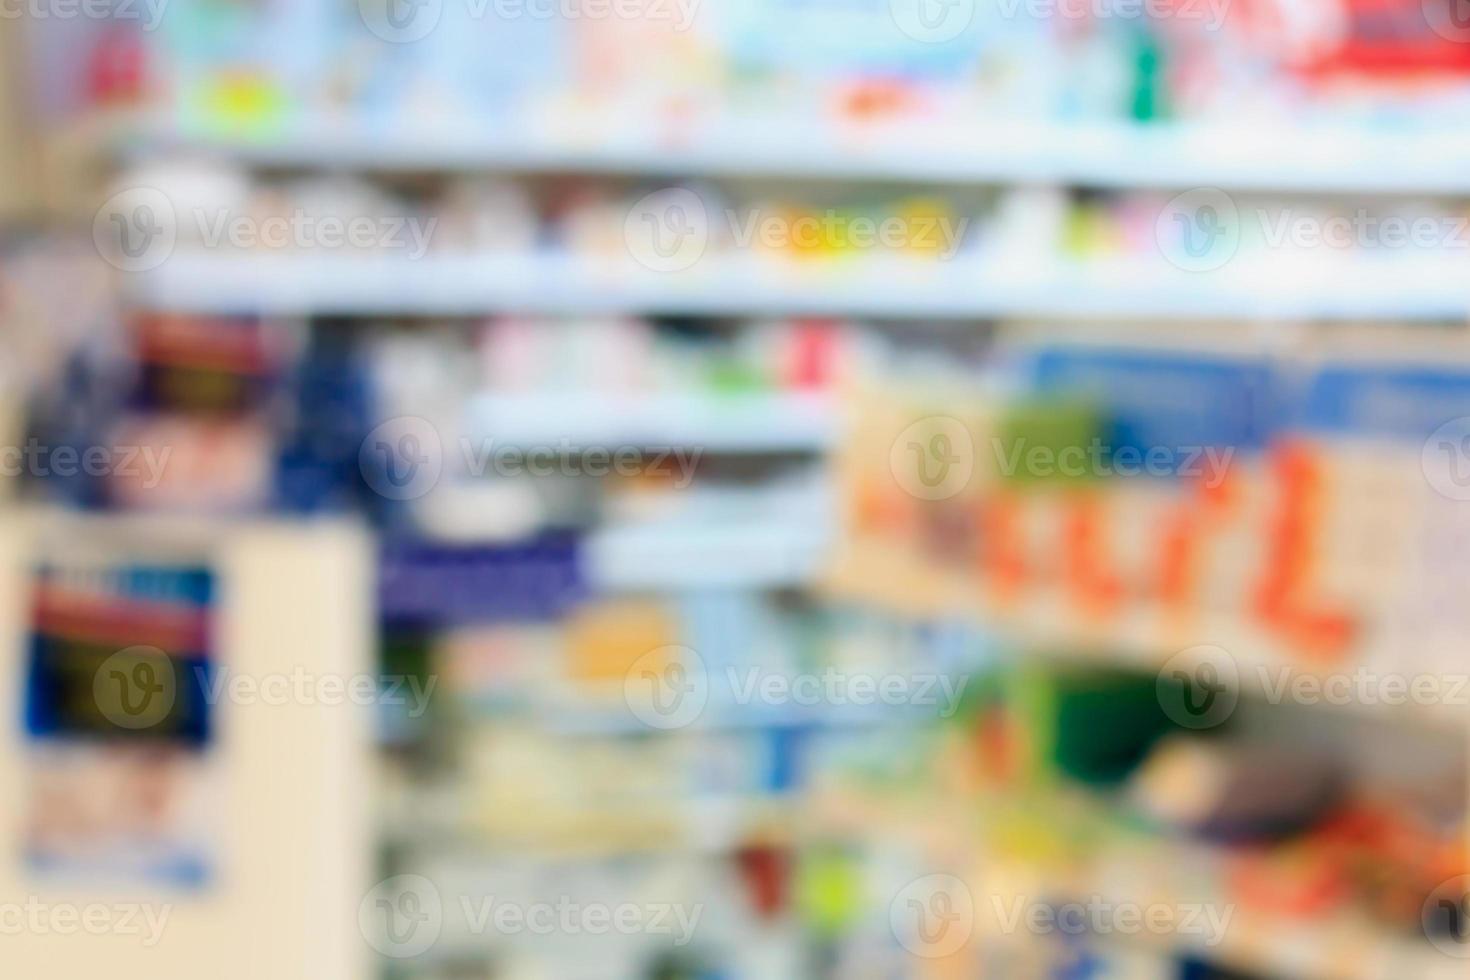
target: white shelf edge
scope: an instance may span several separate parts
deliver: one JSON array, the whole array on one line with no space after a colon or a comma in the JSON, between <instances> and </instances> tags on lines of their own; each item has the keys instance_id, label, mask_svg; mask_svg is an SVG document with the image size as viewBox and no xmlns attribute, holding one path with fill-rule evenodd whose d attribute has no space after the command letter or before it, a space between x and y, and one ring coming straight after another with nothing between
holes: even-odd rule
<instances>
[{"instance_id":1,"label":"white shelf edge","mask_svg":"<svg viewBox=\"0 0 1470 980\"><path fill-rule=\"evenodd\" d=\"M612 528L593 532L585 543L587 576L595 588L611 591L678 591L711 588L796 588L813 582L826 558L830 536L819 528L794 525L782 528L769 522L747 521L716 527L702 526L685 529L661 524Z\"/></svg>"},{"instance_id":2,"label":"white shelf edge","mask_svg":"<svg viewBox=\"0 0 1470 980\"><path fill-rule=\"evenodd\" d=\"M575 448L593 446L695 447L710 452L822 452L834 446L838 434L837 415L832 400L819 394L784 392L740 394L675 393L646 395L608 391L589 395L570 392L485 394L473 397L468 408L470 431L499 445L524 447L547 445Z\"/></svg>"},{"instance_id":3,"label":"white shelf edge","mask_svg":"<svg viewBox=\"0 0 1470 980\"><path fill-rule=\"evenodd\" d=\"M1470 150L1460 134L1410 126L1379 129L1273 123L1223 125L1214 123L1144 124L1106 120L1030 121L999 119L977 122L972 132L942 121L861 127L822 120L774 116L711 119L675 138L609 133L599 119L560 135L505 123L427 124L406 118L366 125L338 115L298 119L267 135L189 130L158 117L130 128L117 126L110 138L120 152L138 159L184 153L211 153L257 166L375 170L467 170L598 173L616 175L790 178L968 184L1059 184L1080 186L1178 188L1214 185L1229 189L1316 193L1470 194Z\"/></svg>"},{"instance_id":4,"label":"white shelf edge","mask_svg":"<svg viewBox=\"0 0 1470 980\"><path fill-rule=\"evenodd\" d=\"M537 255L439 255L418 259L344 254L221 254L180 252L152 271L124 274L124 292L135 306L199 314L477 316L495 313L559 315L621 314L738 316L798 315L950 320L1047 317L1120 318L1292 319L1301 318L1444 320L1470 317L1470 277L1459 262L1352 262L1283 271L1281 266L1256 266L1219 273L1186 273L1159 263L1100 262L1092 266L1060 266L1027 275L1022 265L968 260L939 265L917 260L845 264L826 271L782 267L772 263L711 259L683 274L661 274L613 257L596 260Z\"/></svg>"}]
</instances>

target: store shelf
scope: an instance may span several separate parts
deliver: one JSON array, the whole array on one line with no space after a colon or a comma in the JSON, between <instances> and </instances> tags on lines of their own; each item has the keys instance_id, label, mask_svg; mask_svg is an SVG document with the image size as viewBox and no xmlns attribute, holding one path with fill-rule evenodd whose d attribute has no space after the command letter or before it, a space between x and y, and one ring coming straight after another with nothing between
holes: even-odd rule
<instances>
[{"instance_id":1,"label":"store shelf","mask_svg":"<svg viewBox=\"0 0 1470 980\"><path fill-rule=\"evenodd\" d=\"M1341 662L1313 662L1283 640L1231 617L1204 614L1182 622L1160 609L1144 608L1106 622L1082 620L1060 603L1038 602L986 617L982 621L1013 645L1040 655L1063 650L1056 658L1151 673L1160 672L1176 652L1199 645L1218 647L1228 652L1236 667L1236 687L1241 695L1292 708L1290 697L1282 698L1287 678L1320 681L1353 677L1356 671L1374 672L1373 664L1400 662L1362 647L1353 647ZM1345 700L1334 696L1299 705L1301 710L1342 712L1358 720L1403 723L1461 738L1466 730L1467 712L1458 704Z\"/></svg>"},{"instance_id":2,"label":"store shelf","mask_svg":"<svg viewBox=\"0 0 1470 980\"><path fill-rule=\"evenodd\" d=\"M753 520L719 525L662 523L609 528L592 533L584 545L586 576L594 587L611 591L650 591L675 592L706 588L795 588L811 584L825 559L831 536L823 528L786 522Z\"/></svg>"},{"instance_id":3,"label":"store shelf","mask_svg":"<svg viewBox=\"0 0 1470 980\"><path fill-rule=\"evenodd\" d=\"M1470 193L1470 148L1458 131L1431 131L1407 125L1394 129L1327 127L1264 121L1255 125L1139 125L1123 122L967 122L968 127L933 119L897 124L842 125L809 118L752 117L708 119L668 134L595 117L576 127L564 110L547 116L562 121L562 135L477 121L463 126L392 119L365 126L343 118L305 118L264 134L193 132L154 122L140 136L117 141L134 157L185 152L213 153L257 166L401 171L472 170L715 177L862 180L965 184L1065 184L1085 186L1182 188L1201 186L1314 193Z\"/></svg>"},{"instance_id":4,"label":"store shelf","mask_svg":"<svg viewBox=\"0 0 1470 980\"><path fill-rule=\"evenodd\" d=\"M911 706L880 704L842 707L793 705L786 707L711 703L696 720L678 730L681 734L702 735L738 732L761 732L783 730L844 730L909 727L933 721L935 712ZM648 724L632 714L622 700L612 703L581 698L564 700L549 706L547 729L559 735L597 737L642 736L653 731Z\"/></svg>"},{"instance_id":5,"label":"store shelf","mask_svg":"<svg viewBox=\"0 0 1470 980\"><path fill-rule=\"evenodd\" d=\"M1342 712L1354 720L1404 723L1463 739L1470 721L1460 690L1446 682L1440 700L1419 700L1372 685L1371 680L1399 676L1406 684L1416 673L1433 676L1445 668L1428 659L1406 663L1404 650L1428 653L1420 637L1364 634L1332 656L1305 650L1250 618L1204 607L1175 609L1142 600L1105 614L1080 614L1073 598L1060 588L1038 589L1021 598L997 602L969 578L948 576L903 580L911 591L905 593L899 579L883 583L865 578L865 569L894 566L893 554L878 544L842 542L819 571L824 586L835 594L864 599L880 608L906 608L914 615L940 619L960 618L993 635L1004 647L1049 661L1067 661L1151 674L1161 672L1175 655L1194 647L1216 647L1228 653L1234 667L1233 685L1241 696L1300 710ZM1291 685L1304 680L1315 700L1294 702ZM1372 699L1366 702L1358 697L1360 673L1367 677ZM1330 697L1322 693L1327 679L1333 680Z\"/></svg>"},{"instance_id":6,"label":"store shelf","mask_svg":"<svg viewBox=\"0 0 1470 980\"><path fill-rule=\"evenodd\" d=\"M835 264L831 269L793 268L770 262L708 258L684 274L657 274L627 259L582 260L553 256L443 255L418 259L348 255L179 253L152 271L127 276L128 295L135 305L182 312L217 313L476 316L499 312L556 315L622 314L736 316L773 315L849 315L876 318L963 320L1007 317L1278 319L1464 319L1470 312L1470 280L1463 261L1335 262L1297 268L1280 263L1244 263L1212 273L1187 273L1162 263L1113 262L1057 266L1029 274L1014 262L867 261Z\"/></svg>"},{"instance_id":7,"label":"store shelf","mask_svg":"<svg viewBox=\"0 0 1470 980\"><path fill-rule=\"evenodd\" d=\"M1284 920L1261 911L1244 908L1231 896L1210 890L1231 856L1230 848L1201 842L1154 837L1125 826L1126 844L1073 861L1048 878L1047 905L1085 904L1105 898L1111 905L1178 909L1189 906L1232 906L1229 926L1213 945L1201 935L1177 931L1089 932L1098 941L1126 943L1172 957L1182 953L1217 966L1255 976L1318 980L1382 980L1405 977L1445 980L1464 976L1465 961L1440 952L1419 934L1399 932L1350 911L1299 920ZM976 830L976 820L987 821L974 802L955 797L880 800L835 789L811 799L807 812L812 824L834 834L881 827L890 838L940 850L973 849L986 832ZM988 909L1000 908L1013 898L1006 890L1037 872L1032 857L980 846L980 866L987 869ZM1027 940L1027 934L1003 930L1001 920L991 919L983 922L978 942L1002 944ZM1095 805L1072 797L1054 800L1053 807L1073 819ZM1037 897L1028 893L1017 896L1028 903Z\"/></svg>"},{"instance_id":8,"label":"store shelf","mask_svg":"<svg viewBox=\"0 0 1470 980\"><path fill-rule=\"evenodd\" d=\"M1447 980L1464 977L1464 963L1439 952L1425 942L1384 934L1382 927L1356 919L1344 919L1298 928L1265 921L1238 922L1238 930L1216 948L1192 943L1187 950L1205 961L1256 974L1293 976L1308 980L1382 980L1389 977L1413 977L1417 980ZM1170 952L1178 952L1174 945L1159 943Z\"/></svg>"},{"instance_id":9,"label":"store shelf","mask_svg":"<svg viewBox=\"0 0 1470 980\"><path fill-rule=\"evenodd\" d=\"M1467 713L1459 704L1346 700L1322 697L1312 703L1297 705L1282 694L1287 677L1321 682L1330 678L1352 678L1356 671L1375 673L1372 664L1401 663L1401 658L1383 656L1372 649L1353 647L1340 663L1313 662L1284 641L1232 617L1200 616L1185 624L1173 619L1160 609L1144 609L1106 624L1082 621L1059 605L1040 603L988 621L1015 644L1034 651L1067 650L1067 658L1153 673L1161 671L1176 652L1204 643L1228 651L1236 667L1237 688L1243 696L1303 710L1343 712L1360 721L1375 720L1410 724L1461 739L1466 731Z\"/></svg>"},{"instance_id":10,"label":"store shelf","mask_svg":"<svg viewBox=\"0 0 1470 980\"><path fill-rule=\"evenodd\" d=\"M643 396L613 392L566 392L478 396L468 406L469 426L479 440L493 440L495 445L523 448L549 446L573 451L590 447L691 447L711 452L752 453L789 452L817 453L832 448L838 435L838 417L831 399L819 395L798 393L727 394L675 393Z\"/></svg>"},{"instance_id":11,"label":"store shelf","mask_svg":"<svg viewBox=\"0 0 1470 980\"><path fill-rule=\"evenodd\" d=\"M780 795L698 794L678 799L610 801L574 806L520 806L513 812L488 813L465 799L436 796L434 808L398 801L385 821L384 832L397 846L459 860L505 855L557 858L600 856L723 855L747 842L754 828L767 837L786 832L798 815L791 799Z\"/></svg>"},{"instance_id":12,"label":"store shelf","mask_svg":"<svg viewBox=\"0 0 1470 980\"><path fill-rule=\"evenodd\" d=\"M1413 977L1425 980L1446 980L1464 975L1464 961L1439 952L1421 936L1392 932L1388 927L1349 912L1302 922L1284 921L1264 913L1235 908L1228 930L1212 945L1198 935L1138 933L1127 938L1173 954L1183 951L1210 963L1261 976L1287 976L1310 980L1382 980L1389 977ZM1225 861L1224 850L1195 844L1158 842L1139 849L1126 866L1171 869L1178 879L1155 894L1143 891L1128 897L1139 906L1180 901L1186 896L1199 903L1219 905L1231 901L1223 896L1191 895L1184 883L1202 872L1202 866ZM1115 897L1118 883L1116 877L1087 883L1076 893L1079 901L1100 893Z\"/></svg>"}]
</instances>

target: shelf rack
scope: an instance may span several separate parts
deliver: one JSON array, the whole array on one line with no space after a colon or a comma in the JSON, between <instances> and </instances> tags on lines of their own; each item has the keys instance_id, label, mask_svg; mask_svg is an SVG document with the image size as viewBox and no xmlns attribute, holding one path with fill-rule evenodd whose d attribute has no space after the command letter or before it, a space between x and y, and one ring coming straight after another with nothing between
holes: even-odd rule
<instances>
[{"instance_id":1,"label":"shelf rack","mask_svg":"<svg viewBox=\"0 0 1470 980\"><path fill-rule=\"evenodd\" d=\"M852 267L799 276L760 263L708 259L683 276L660 275L617 256L590 260L555 255L431 255L417 262L348 256L190 254L180 251L155 271L125 276L124 288L135 305L205 313L479 316L500 311L543 314L828 315L964 321L1003 318L1465 320L1470 313L1470 281L1457 261L1337 265L1295 274L1270 269L1229 276L1191 274L1160 265L1030 269L997 261L948 266ZM1172 191L1198 187L1313 195L1331 193L1470 196L1470 145L1459 132L1372 134L1321 129L1288 131L1281 127L1141 127L1094 124L982 126L972 138L935 140L938 128L846 130L781 120L720 121L683 139L609 138L595 126L572 136L468 127L365 127L334 119L310 119L261 137L190 132L156 122L117 144L126 155L212 154L261 168L415 172L586 173L649 178L724 177L944 184L1051 185ZM745 588L808 584L820 569L821 542L788 540L781 529L767 529L773 548L760 569L732 577L721 548L751 554L758 541L749 528L696 537L610 531L591 539L592 563L603 580L654 591L692 582ZM830 440L829 419L803 409L776 446L753 439L763 412L791 409L770 404L735 421L683 411L677 427L666 427L666 406L641 405L589 424L585 405L556 408L486 398L476 404L477 417L493 428L507 418L536 420L506 438L532 440L574 431L578 438L660 439L697 442L721 449L782 448L822 452ZM1362 959L1360 974L1338 974L1335 964L1301 964L1299 943L1270 929L1225 948L1219 958L1265 972L1327 976L1450 975L1456 966L1392 940L1365 940L1356 928L1330 925L1316 933L1319 946L1380 949L1386 959Z\"/></svg>"}]
</instances>

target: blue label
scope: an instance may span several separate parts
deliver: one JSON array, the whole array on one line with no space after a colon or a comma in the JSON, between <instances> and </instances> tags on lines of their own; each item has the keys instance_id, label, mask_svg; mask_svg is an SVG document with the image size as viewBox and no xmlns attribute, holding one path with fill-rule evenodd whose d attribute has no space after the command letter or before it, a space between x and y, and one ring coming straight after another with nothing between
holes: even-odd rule
<instances>
[{"instance_id":1,"label":"blue label","mask_svg":"<svg viewBox=\"0 0 1470 980\"><path fill-rule=\"evenodd\" d=\"M1331 434L1361 434L1421 441L1450 420L1470 415L1470 370L1417 366L1386 367L1337 365L1323 369L1312 382L1303 403L1299 425L1307 431Z\"/></svg>"},{"instance_id":2,"label":"blue label","mask_svg":"<svg viewBox=\"0 0 1470 980\"><path fill-rule=\"evenodd\" d=\"M449 627L456 624L555 619L584 598L587 592L580 569L579 549L574 538L560 536L523 544L489 547L447 548L424 544L396 544L385 547L381 556L379 583L380 616L387 624Z\"/></svg>"},{"instance_id":3,"label":"blue label","mask_svg":"<svg viewBox=\"0 0 1470 980\"><path fill-rule=\"evenodd\" d=\"M1045 394L1093 402L1108 414L1113 431L1110 441L1115 448L1129 447L1145 452L1151 448L1232 447L1249 451L1262 449L1284 420L1285 391L1280 379L1264 359L1207 356L1196 352L1172 354L1128 350L1067 347L1044 349L1036 354L1032 365L1036 387Z\"/></svg>"}]
</instances>

